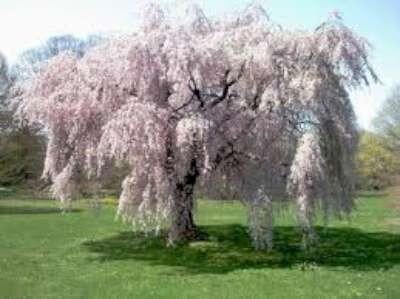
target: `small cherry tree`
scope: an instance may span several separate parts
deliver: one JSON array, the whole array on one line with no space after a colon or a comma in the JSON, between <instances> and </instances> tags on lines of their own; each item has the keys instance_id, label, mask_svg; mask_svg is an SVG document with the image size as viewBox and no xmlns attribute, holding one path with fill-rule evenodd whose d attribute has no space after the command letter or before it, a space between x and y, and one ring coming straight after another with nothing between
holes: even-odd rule
<instances>
[{"instance_id":1,"label":"small cherry tree","mask_svg":"<svg viewBox=\"0 0 400 299\"><path fill-rule=\"evenodd\" d=\"M144 21L137 31L129 35L113 39L88 52L82 59L63 54L51 60L34 81L24 92L18 114L32 123L42 125L48 134L48 145L43 176L53 182L52 192L63 203L75 197L84 180L98 180L112 163L129 163L131 172L123 181L117 215L144 230L158 232L162 224L169 224L168 238L171 243L196 238L197 231L193 218L196 190L211 197L223 194L239 199L249 206L249 228L256 248L271 247L274 208L293 199L296 204L299 222L308 236L312 236L313 218L317 209L323 210L326 216L348 214L353 206L353 160L357 139L354 114L347 91L377 79L368 62L368 43L343 25L336 15L313 31L290 31L272 23L261 6L251 5L238 15L222 19L208 18L198 5L187 4L180 10L184 14L177 16L154 3L146 7Z\"/></svg>"}]
</instances>

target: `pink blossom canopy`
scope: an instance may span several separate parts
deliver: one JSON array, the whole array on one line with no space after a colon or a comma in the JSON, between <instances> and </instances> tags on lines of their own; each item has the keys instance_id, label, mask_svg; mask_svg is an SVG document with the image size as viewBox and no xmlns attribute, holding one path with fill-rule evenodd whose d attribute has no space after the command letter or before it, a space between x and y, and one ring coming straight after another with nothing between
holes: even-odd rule
<instances>
[{"instance_id":1,"label":"pink blossom canopy","mask_svg":"<svg viewBox=\"0 0 400 299\"><path fill-rule=\"evenodd\" d=\"M82 59L65 54L53 58L25 91L18 114L33 123L42 125L49 137L43 177L52 181L54 196L65 202L73 198L84 180L97 180L114 163L127 163L131 171L123 181L118 212L124 219L149 230L158 229L163 221L173 222L183 204L191 212L194 203L181 198L194 193L212 197L227 197L239 199L250 206L250 232L256 247L270 246L272 238L273 210L275 205L293 199L296 204L300 223L310 232L316 209L321 208L327 215L349 213L353 205L353 159L357 138L354 115L347 91L377 79L368 62L368 43L346 27L336 18L325 22L314 31L287 30L272 22L261 6L251 5L238 15L221 19L208 18L198 5L183 6L184 17L176 18L158 5L148 5L145 19L140 28L131 34L113 39L91 50Z\"/></svg>"}]
</instances>

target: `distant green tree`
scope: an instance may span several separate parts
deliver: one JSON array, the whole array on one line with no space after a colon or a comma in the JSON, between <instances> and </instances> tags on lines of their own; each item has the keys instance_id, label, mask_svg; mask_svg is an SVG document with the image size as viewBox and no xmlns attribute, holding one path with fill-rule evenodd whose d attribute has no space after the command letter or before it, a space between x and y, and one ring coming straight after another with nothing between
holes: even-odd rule
<instances>
[{"instance_id":1,"label":"distant green tree","mask_svg":"<svg viewBox=\"0 0 400 299\"><path fill-rule=\"evenodd\" d=\"M357 160L360 188L371 189L380 189L389 185L392 177L399 169L400 164L396 156L387 145L387 139L375 133L369 132L363 132L361 135Z\"/></svg>"},{"instance_id":2,"label":"distant green tree","mask_svg":"<svg viewBox=\"0 0 400 299\"><path fill-rule=\"evenodd\" d=\"M1 135L0 140L0 185L14 185L22 183L34 183L39 179L42 168L41 166L45 147L44 146L44 139L37 135L32 130L25 128L10 131Z\"/></svg>"},{"instance_id":3,"label":"distant green tree","mask_svg":"<svg viewBox=\"0 0 400 299\"><path fill-rule=\"evenodd\" d=\"M400 84L396 85L389 95L385 100L374 122L374 126L379 133L386 139L386 145L389 146L390 150L394 151L400 160Z\"/></svg>"}]
</instances>

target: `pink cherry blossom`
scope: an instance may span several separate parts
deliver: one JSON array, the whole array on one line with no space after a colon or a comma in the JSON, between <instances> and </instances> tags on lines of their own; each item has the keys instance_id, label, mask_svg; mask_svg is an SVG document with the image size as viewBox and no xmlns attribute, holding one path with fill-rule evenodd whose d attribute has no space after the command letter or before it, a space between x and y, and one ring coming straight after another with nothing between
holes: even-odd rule
<instances>
[{"instance_id":1,"label":"pink cherry blossom","mask_svg":"<svg viewBox=\"0 0 400 299\"><path fill-rule=\"evenodd\" d=\"M81 59L64 54L52 59L25 91L17 114L35 124L40 124L48 135L48 146L43 176L53 182L54 196L64 202L74 198L85 181L100 179L112 163L128 163L130 172L123 182L118 211L119 216L142 230L158 232L162 224L169 225L169 242L194 238L197 232L193 217L196 193L211 197L228 197L238 199L249 206L250 233L257 248L271 247L274 210L292 200L296 203L300 224L311 234L315 212L320 208L326 216L348 214L353 206L353 159L357 139L355 118L348 91L377 79L368 61L369 44L338 21L327 21L314 31L288 30L272 22L262 7L252 5L238 15L222 19L208 18L199 6L187 3L180 11L185 17L175 19L176 11L153 3L147 7L143 25L131 34L113 39L91 50Z\"/></svg>"}]
</instances>

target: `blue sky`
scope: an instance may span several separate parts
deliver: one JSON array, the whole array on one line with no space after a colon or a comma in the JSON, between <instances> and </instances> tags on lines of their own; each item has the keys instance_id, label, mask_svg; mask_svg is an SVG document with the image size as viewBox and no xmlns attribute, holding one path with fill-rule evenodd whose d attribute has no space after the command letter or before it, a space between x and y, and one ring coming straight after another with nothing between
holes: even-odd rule
<instances>
[{"instance_id":1,"label":"blue sky","mask_svg":"<svg viewBox=\"0 0 400 299\"><path fill-rule=\"evenodd\" d=\"M359 34L367 38L374 46L373 57L373 63L383 83L351 94L360 125L365 128L369 128L371 121L385 96L393 85L400 80L400 0L265 0L264 4L272 19L277 22L293 28L313 29L326 19L332 10L337 10L342 13L345 23ZM49 36L66 33L71 33L79 36L83 36L89 33L104 32L125 32L134 28L137 14L137 1L131 0L5 0L0 0L0 49L11 61L15 59L20 51L39 44ZM242 0L202 0L201 2L209 14L220 14L245 7L248 1Z\"/></svg>"}]
</instances>

